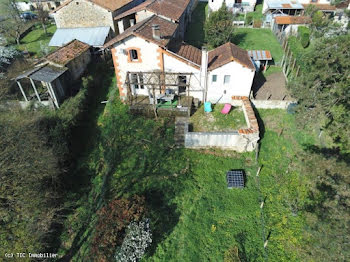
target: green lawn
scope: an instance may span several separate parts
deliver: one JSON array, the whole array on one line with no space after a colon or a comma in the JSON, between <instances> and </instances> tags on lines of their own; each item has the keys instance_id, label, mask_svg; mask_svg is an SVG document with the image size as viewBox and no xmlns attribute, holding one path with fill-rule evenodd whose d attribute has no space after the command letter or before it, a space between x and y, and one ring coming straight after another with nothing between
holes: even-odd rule
<instances>
[{"instance_id":1,"label":"green lawn","mask_svg":"<svg viewBox=\"0 0 350 262\"><path fill-rule=\"evenodd\" d=\"M226 131L230 131L237 130L241 128L246 128L247 126L245 120L244 113L240 107L233 107L229 114L225 115L221 113L221 111L225 105L219 104L214 106L212 113L205 113L202 105L191 117L190 122L192 123L194 132L209 132Z\"/></svg>"},{"instance_id":2,"label":"green lawn","mask_svg":"<svg viewBox=\"0 0 350 262\"><path fill-rule=\"evenodd\" d=\"M37 57L40 57L44 55L41 50L41 46L47 46L51 38L56 30L56 26L54 25L48 25L47 28L47 34L45 34L43 29L41 25L36 25L35 28L21 39L21 43L18 47L18 49L22 51L26 50L32 54ZM55 48L50 46L49 51L53 51Z\"/></svg>"},{"instance_id":3,"label":"green lawn","mask_svg":"<svg viewBox=\"0 0 350 262\"><path fill-rule=\"evenodd\" d=\"M237 28L235 28L234 34L232 42L242 48L247 50L251 49L264 50L270 50L273 58L275 62L280 62L283 55L283 51L280 45L275 36L270 29ZM192 21L189 25L186 32L185 37L185 42L200 48L205 44L204 33L203 29L206 16L208 9L208 3L199 3L192 15ZM256 12L248 13L247 16L250 16L255 19L261 19L262 15L261 12L262 6L261 4L256 6Z\"/></svg>"},{"instance_id":4,"label":"green lawn","mask_svg":"<svg viewBox=\"0 0 350 262\"><path fill-rule=\"evenodd\" d=\"M272 56L275 62L280 62L282 58L283 54L283 50L275 36L270 29L264 29L242 28L236 28L234 32L233 43L239 46L244 49L249 50L270 50Z\"/></svg>"}]
</instances>

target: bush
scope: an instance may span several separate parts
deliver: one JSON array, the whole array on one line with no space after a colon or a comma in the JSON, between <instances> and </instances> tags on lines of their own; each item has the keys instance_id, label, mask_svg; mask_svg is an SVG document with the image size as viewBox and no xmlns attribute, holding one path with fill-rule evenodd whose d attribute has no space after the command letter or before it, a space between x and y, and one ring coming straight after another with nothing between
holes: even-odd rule
<instances>
[{"instance_id":1,"label":"bush","mask_svg":"<svg viewBox=\"0 0 350 262\"><path fill-rule=\"evenodd\" d=\"M304 48L308 47L308 46L310 42L310 32L309 28L308 28L304 26L299 26L298 29L298 37L300 38L300 42L303 47Z\"/></svg>"},{"instance_id":2,"label":"bush","mask_svg":"<svg viewBox=\"0 0 350 262\"><path fill-rule=\"evenodd\" d=\"M140 220L144 214L145 210L144 205L145 205L145 201L143 197L135 196L131 199L114 199L106 206L100 209L97 214L98 220L93 238L91 251L95 261L111 261L114 254L115 247L122 244L127 226L132 222Z\"/></svg>"}]
</instances>

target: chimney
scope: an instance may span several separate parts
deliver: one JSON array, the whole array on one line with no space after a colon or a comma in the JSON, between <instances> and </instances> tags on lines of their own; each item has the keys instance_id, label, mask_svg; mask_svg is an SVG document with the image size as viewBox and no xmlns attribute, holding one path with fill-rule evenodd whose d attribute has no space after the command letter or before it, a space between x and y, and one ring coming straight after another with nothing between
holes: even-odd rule
<instances>
[{"instance_id":1,"label":"chimney","mask_svg":"<svg viewBox=\"0 0 350 262\"><path fill-rule=\"evenodd\" d=\"M153 38L159 40L161 39L161 37L159 25L153 24L152 27Z\"/></svg>"},{"instance_id":2,"label":"chimney","mask_svg":"<svg viewBox=\"0 0 350 262\"><path fill-rule=\"evenodd\" d=\"M208 71L208 52L206 47L202 47L201 67L200 70L200 83L201 87L204 92L203 91L204 98L203 96L203 101L206 102L207 96L207 81L208 75L207 77Z\"/></svg>"},{"instance_id":3,"label":"chimney","mask_svg":"<svg viewBox=\"0 0 350 262\"><path fill-rule=\"evenodd\" d=\"M130 19L130 26L134 26L135 24L135 19Z\"/></svg>"}]
</instances>

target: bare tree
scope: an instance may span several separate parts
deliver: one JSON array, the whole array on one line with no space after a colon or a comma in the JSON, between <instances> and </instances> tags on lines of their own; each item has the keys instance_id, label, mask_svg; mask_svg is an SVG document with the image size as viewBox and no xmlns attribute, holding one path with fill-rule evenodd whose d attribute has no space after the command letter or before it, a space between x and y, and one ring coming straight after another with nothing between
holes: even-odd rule
<instances>
[{"instance_id":1,"label":"bare tree","mask_svg":"<svg viewBox=\"0 0 350 262\"><path fill-rule=\"evenodd\" d=\"M20 11L16 3L16 0L7 0L2 4L1 8L5 10L7 15L7 19L1 22L0 25L0 33L3 33L5 36L10 37L15 39L18 46L20 43L20 37L24 26L24 22L21 18L20 15Z\"/></svg>"},{"instance_id":2,"label":"bare tree","mask_svg":"<svg viewBox=\"0 0 350 262\"><path fill-rule=\"evenodd\" d=\"M46 24L48 20L48 16L49 14L48 10L45 10L43 6L42 0L36 0L36 7L38 14L38 19L40 22L42 26L45 33L46 35L47 33L47 31Z\"/></svg>"}]
</instances>

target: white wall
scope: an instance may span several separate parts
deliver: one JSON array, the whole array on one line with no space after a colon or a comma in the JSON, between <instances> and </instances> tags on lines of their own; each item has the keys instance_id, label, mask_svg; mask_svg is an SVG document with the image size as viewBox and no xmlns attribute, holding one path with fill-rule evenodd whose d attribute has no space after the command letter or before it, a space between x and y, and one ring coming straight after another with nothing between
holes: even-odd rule
<instances>
[{"instance_id":1,"label":"white wall","mask_svg":"<svg viewBox=\"0 0 350 262\"><path fill-rule=\"evenodd\" d=\"M127 72L146 72L158 70L160 69L158 64L159 62L158 58L157 45L146 41L141 38L130 36L130 37L121 42L114 45L116 50L117 62L119 64L118 68L120 71L120 81L122 82L123 86L124 93L127 94L127 89L125 85L126 76ZM124 49L132 47L140 48L140 56L143 62L128 62L128 54L123 52ZM136 90L136 94L143 95L148 95L147 88L143 89Z\"/></svg>"},{"instance_id":2,"label":"white wall","mask_svg":"<svg viewBox=\"0 0 350 262\"><path fill-rule=\"evenodd\" d=\"M191 80L190 81L190 86L191 84L189 95L199 99L201 102L203 99L203 90L200 85L200 71L199 69L189 65L173 57L166 54L163 55L164 61L164 68L165 72L187 73L193 73L190 80L189 78L191 77L187 76L187 81Z\"/></svg>"},{"instance_id":3,"label":"white wall","mask_svg":"<svg viewBox=\"0 0 350 262\"><path fill-rule=\"evenodd\" d=\"M233 96L244 96L249 97L250 92L255 74L255 71L249 69L234 61L214 70L209 72L208 77L208 89L207 100L213 103L230 103L232 99L230 98ZM230 81L228 84L224 84L224 75L230 75ZM212 83L212 76L217 74L217 81Z\"/></svg>"}]
</instances>

